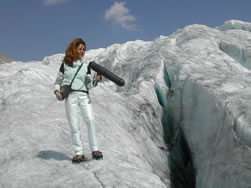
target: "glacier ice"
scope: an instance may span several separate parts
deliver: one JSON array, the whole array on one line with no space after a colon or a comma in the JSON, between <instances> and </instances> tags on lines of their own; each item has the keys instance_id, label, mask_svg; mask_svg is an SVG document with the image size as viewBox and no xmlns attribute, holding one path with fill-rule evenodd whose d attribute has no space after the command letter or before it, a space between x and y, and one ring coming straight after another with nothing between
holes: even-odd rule
<instances>
[{"instance_id":1,"label":"glacier ice","mask_svg":"<svg viewBox=\"0 0 251 188\"><path fill-rule=\"evenodd\" d=\"M216 28L223 31L228 30L240 30L251 31L251 23L247 22L245 22L238 20L229 20L227 21L222 25Z\"/></svg>"},{"instance_id":2,"label":"glacier ice","mask_svg":"<svg viewBox=\"0 0 251 188\"><path fill-rule=\"evenodd\" d=\"M53 94L53 84L64 54L58 54L45 57L42 62L22 62L14 61L10 63L0 64L0 124L1 128L0 139L1 148L0 157L0 187L165 187L186 187L221 188L251 187L251 128L250 124L251 120L251 78L251 42L250 23L235 20L231 20L216 28L210 28L204 25L191 25L177 31L169 36L161 36L154 41L130 41L123 44L114 44L106 48L86 51L86 61L95 61L123 78L127 84L123 87L119 87L106 79L90 92L97 123L97 132L101 148L104 154L104 161L92 161L79 165L72 165L70 161L72 156L69 128L66 121L63 103L56 100ZM86 135L86 128L83 124L82 129L87 157L89 152Z\"/></svg>"}]
</instances>

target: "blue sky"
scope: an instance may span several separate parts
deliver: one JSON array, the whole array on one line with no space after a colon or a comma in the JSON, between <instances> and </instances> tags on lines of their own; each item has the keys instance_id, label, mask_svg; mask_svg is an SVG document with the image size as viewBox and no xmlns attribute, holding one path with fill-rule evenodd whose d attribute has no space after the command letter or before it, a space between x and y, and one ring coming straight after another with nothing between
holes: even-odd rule
<instances>
[{"instance_id":1,"label":"blue sky","mask_svg":"<svg viewBox=\"0 0 251 188\"><path fill-rule=\"evenodd\" d=\"M0 52L10 57L23 61L41 60L46 56L52 55L58 53L64 53L66 46L74 39L80 37L86 41L87 45L87 49L105 48L114 43L122 43L139 39L147 41L156 39L161 35L168 36L177 30L191 24L202 24L211 27L215 27L221 25L227 20L234 19L251 22L251 0L209 0L205 1L197 0L125 0L121 1L109 0L0 0Z\"/></svg>"}]
</instances>

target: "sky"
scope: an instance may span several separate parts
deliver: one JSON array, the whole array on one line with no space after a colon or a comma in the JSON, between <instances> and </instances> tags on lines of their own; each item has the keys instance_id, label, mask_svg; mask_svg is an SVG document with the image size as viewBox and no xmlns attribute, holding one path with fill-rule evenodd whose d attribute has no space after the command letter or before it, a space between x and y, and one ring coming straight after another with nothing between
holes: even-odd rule
<instances>
[{"instance_id":1,"label":"sky","mask_svg":"<svg viewBox=\"0 0 251 188\"><path fill-rule=\"evenodd\" d=\"M67 46L74 38L83 38L87 44L87 50L101 48L105 48L115 43L123 44L128 41L142 40L147 41L153 41L161 35L167 36L173 34L177 29L181 29L188 25L195 24L200 24L214 27L222 25L225 21L233 19L239 20L247 22L251 22L251 0L209 0L205 1L197 0L118 0L0 0L0 52L10 57L20 61L41 61L44 57L60 53L64 53Z\"/></svg>"}]
</instances>

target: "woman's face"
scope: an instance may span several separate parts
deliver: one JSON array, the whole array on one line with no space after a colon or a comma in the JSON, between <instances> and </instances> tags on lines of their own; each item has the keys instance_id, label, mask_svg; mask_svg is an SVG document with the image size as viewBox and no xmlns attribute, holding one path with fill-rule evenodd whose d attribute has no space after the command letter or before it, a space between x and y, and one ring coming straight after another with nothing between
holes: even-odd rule
<instances>
[{"instance_id":1,"label":"woman's face","mask_svg":"<svg viewBox=\"0 0 251 188\"><path fill-rule=\"evenodd\" d=\"M78 44L77 51L78 55L78 59L80 59L84 56L86 48L85 45L81 44L79 46Z\"/></svg>"}]
</instances>

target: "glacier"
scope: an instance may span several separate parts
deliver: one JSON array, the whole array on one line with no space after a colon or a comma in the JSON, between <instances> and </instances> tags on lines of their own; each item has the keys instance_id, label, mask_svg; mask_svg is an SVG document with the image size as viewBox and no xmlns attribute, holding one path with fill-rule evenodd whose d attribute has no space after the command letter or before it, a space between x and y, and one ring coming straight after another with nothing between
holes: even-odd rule
<instances>
[{"instance_id":1,"label":"glacier","mask_svg":"<svg viewBox=\"0 0 251 188\"><path fill-rule=\"evenodd\" d=\"M53 85L64 54L54 54L46 57L41 61L22 62L18 61L0 64L0 124L1 128L0 139L0 187L141 187L163 187L178 188L182 187L215 188L246 188L251 187L251 80L251 23L235 20L229 20L219 27L213 28L203 25L194 24L178 30L170 36L161 36L153 41L129 41L123 44L114 44L106 48L87 50L85 57L85 61L94 61L123 78L126 83L124 87L119 87L105 78L97 87L90 90L90 94L94 110L97 127L97 134L101 150L104 155L104 159L99 161L90 161L76 165L71 164L72 151L69 127L66 120L64 108L64 102L57 101L53 93ZM81 128L87 157L91 157L87 141L87 132L85 124ZM91 76L96 76L93 70Z\"/></svg>"}]
</instances>

